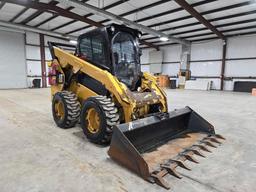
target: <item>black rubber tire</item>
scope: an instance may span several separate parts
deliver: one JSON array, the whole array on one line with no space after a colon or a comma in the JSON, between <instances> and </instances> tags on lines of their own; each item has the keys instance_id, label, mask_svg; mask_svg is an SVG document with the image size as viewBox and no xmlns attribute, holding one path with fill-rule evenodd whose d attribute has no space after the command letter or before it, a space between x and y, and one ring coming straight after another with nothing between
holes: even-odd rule
<instances>
[{"instance_id":1,"label":"black rubber tire","mask_svg":"<svg viewBox=\"0 0 256 192\"><path fill-rule=\"evenodd\" d=\"M114 103L110 99L105 96L94 96L96 97L91 97L86 100L83 104L81 112L80 119L81 126L85 135L91 142L103 145L109 144L111 139L112 133L112 129L113 125L119 124L119 116L118 109L116 108ZM87 129L88 122L87 122L85 117L87 112L90 108L94 108L99 115L100 121L100 127L98 132L96 133L92 133Z\"/></svg>"},{"instance_id":2,"label":"black rubber tire","mask_svg":"<svg viewBox=\"0 0 256 192\"><path fill-rule=\"evenodd\" d=\"M61 92L57 92L54 96L52 102L52 112L54 120L58 127L65 129L70 128L75 126L79 119L81 108L80 104L75 94L69 91L63 91ZM54 106L56 101L59 101L63 103L64 107L64 118L62 119L58 118L57 114L56 116L55 108Z\"/></svg>"}]
</instances>

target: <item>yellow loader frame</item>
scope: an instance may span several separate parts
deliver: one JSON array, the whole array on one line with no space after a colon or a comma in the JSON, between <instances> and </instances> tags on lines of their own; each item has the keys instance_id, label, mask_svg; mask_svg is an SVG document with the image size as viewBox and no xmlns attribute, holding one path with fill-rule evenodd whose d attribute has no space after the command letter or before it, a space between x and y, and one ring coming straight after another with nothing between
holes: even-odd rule
<instances>
[{"instance_id":1,"label":"yellow loader frame","mask_svg":"<svg viewBox=\"0 0 256 192\"><path fill-rule=\"evenodd\" d=\"M194 155L205 156L201 151L210 152L209 147L217 148L216 144L220 144L225 138L215 133L214 126L212 125L189 107L168 112L166 94L157 84L156 78L148 73L143 73L141 80L141 84L137 91L132 91L124 84L109 72L81 59L73 54L54 46L51 50L55 56L52 62L48 63L49 67L54 68L51 72L53 76L57 77L62 76L57 82L51 84L51 92L53 99L53 112L57 108L58 113L53 113L53 115L62 116L70 121L63 126L58 126L62 128L68 128L74 126L77 121L73 121L72 118L76 120L80 116L80 122L83 126L84 117L89 117L88 122L88 129L91 134L97 134L101 127L96 115L97 111L96 108L86 108L94 98L108 98L100 101L116 106L116 108L104 105L114 113L115 120L112 121L113 125L106 124L112 126L111 132L105 133L104 138L99 137L102 143L106 141L111 137L111 142L108 154L112 159L137 174L144 179L152 183L155 183L167 189L171 188L164 179L165 175L170 174L178 178L182 178L176 171L177 167L187 169L191 169L183 162L190 161L195 163L199 162L193 157ZM101 83L105 87L108 92L107 97L101 96L89 88L78 82L75 76L68 77L67 87L65 81L65 70L78 75L81 73L85 74ZM151 112L150 107L156 105L159 112ZM60 95L66 97L66 109L64 106ZM86 137L95 142L99 142L91 136L89 138L86 131ZM74 108L74 110L67 112L67 104L69 101L69 109Z\"/></svg>"},{"instance_id":2,"label":"yellow loader frame","mask_svg":"<svg viewBox=\"0 0 256 192\"><path fill-rule=\"evenodd\" d=\"M48 63L49 68L54 64L58 66L57 70L63 75L65 80L65 75L62 69L63 68L71 67L74 74L81 72L89 76L102 83L105 87L111 94L112 99L114 103L118 103L122 108L124 116L124 122L129 122L136 119L133 114L137 111L139 111L140 116L146 116L149 109L149 105L154 104L161 103L161 112L168 112L166 93L157 85L156 77L146 72L143 73L143 75L141 87L141 91L150 90L144 97L143 99L148 98L145 102L139 101L132 97L132 92L122 83L114 76L109 72L91 64L90 63L79 58L68 52L57 47L54 47L54 53L58 60L54 59L53 61ZM73 81L67 90L71 91L76 94L81 104L85 100L92 96L97 96L98 94L86 87L81 84ZM51 93L52 97L55 93L62 91L64 87L64 81L63 83L51 86Z\"/></svg>"}]
</instances>

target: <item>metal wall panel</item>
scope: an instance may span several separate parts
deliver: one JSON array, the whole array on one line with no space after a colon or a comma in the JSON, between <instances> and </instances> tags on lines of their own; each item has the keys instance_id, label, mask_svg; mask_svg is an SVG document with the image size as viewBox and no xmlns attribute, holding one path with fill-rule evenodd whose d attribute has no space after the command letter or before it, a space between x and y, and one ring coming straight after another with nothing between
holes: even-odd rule
<instances>
[{"instance_id":1,"label":"metal wall panel","mask_svg":"<svg viewBox=\"0 0 256 192\"><path fill-rule=\"evenodd\" d=\"M38 46L34 46L26 45L26 59L41 60L40 51L40 47Z\"/></svg>"},{"instance_id":2,"label":"metal wall panel","mask_svg":"<svg viewBox=\"0 0 256 192\"><path fill-rule=\"evenodd\" d=\"M39 44L39 34L31 32L26 32L26 44L30 44L37 45L39 46L40 42Z\"/></svg>"},{"instance_id":3,"label":"metal wall panel","mask_svg":"<svg viewBox=\"0 0 256 192\"><path fill-rule=\"evenodd\" d=\"M221 70L221 61L215 61L213 62L191 62L190 65L190 71L191 69L192 76L220 76Z\"/></svg>"},{"instance_id":4,"label":"metal wall panel","mask_svg":"<svg viewBox=\"0 0 256 192\"><path fill-rule=\"evenodd\" d=\"M206 60L217 59L221 59L222 57L222 41L220 40L216 40L214 41L198 43L192 43L191 52L191 60Z\"/></svg>"},{"instance_id":5,"label":"metal wall panel","mask_svg":"<svg viewBox=\"0 0 256 192\"><path fill-rule=\"evenodd\" d=\"M25 88L27 87L26 70L25 53L25 49L24 34L20 33L12 32L8 31L0 31L0 73L1 71L0 80L0 88L2 89L17 88Z\"/></svg>"},{"instance_id":6,"label":"metal wall panel","mask_svg":"<svg viewBox=\"0 0 256 192\"><path fill-rule=\"evenodd\" d=\"M238 60L226 61L226 65L225 76L245 77L252 76L256 77L256 59L251 59L253 60ZM255 51L255 55L256 57L256 53Z\"/></svg>"},{"instance_id":7,"label":"metal wall panel","mask_svg":"<svg viewBox=\"0 0 256 192\"><path fill-rule=\"evenodd\" d=\"M168 64L164 64L162 65L163 69L161 70L163 70L163 74L171 76L176 76L178 74L180 67L180 63L172 63Z\"/></svg>"},{"instance_id":8,"label":"metal wall panel","mask_svg":"<svg viewBox=\"0 0 256 192\"><path fill-rule=\"evenodd\" d=\"M30 76L41 76L42 73L41 68L41 61L27 61L27 75Z\"/></svg>"},{"instance_id":9,"label":"metal wall panel","mask_svg":"<svg viewBox=\"0 0 256 192\"><path fill-rule=\"evenodd\" d=\"M181 53L181 45L173 45L171 46L163 47L160 49L164 51L164 60L162 61L167 62L175 62L180 61Z\"/></svg>"},{"instance_id":10,"label":"metal wall panel","mask_svg":"<svg viewBox=\"0 0 256 192\"><path fill-rule=\"evenodd\" d=\"M252 36L242 37L229 38L228 40L227 49L227 58L243 58L252 57L256 57L256 35Z\"/></svg>"},{"instance_id":11,"label":"metal wall panel","mask_svg":"<svg viewBox=\"0 0 256 192\"><path fill-rule=\"evenodd\" d=\"M143 49L142 52L142 56L141 54L140 60L142 64L146 64L150 63L149 58L149 52L155 49Z\"/></svg>"},{"instance_id":12,"label":"metal wall panel","mask_svg":"<svg viewBox=\"0 0 256 192\"><path fill-rule=\"evenodd\" d=\"M152 74L157 73L162 73L162 69L163 57L163 53L162 51L158 51L154 50L150 52L149 53L150 67L150 71Z\"/></svg>"}]
</instances>

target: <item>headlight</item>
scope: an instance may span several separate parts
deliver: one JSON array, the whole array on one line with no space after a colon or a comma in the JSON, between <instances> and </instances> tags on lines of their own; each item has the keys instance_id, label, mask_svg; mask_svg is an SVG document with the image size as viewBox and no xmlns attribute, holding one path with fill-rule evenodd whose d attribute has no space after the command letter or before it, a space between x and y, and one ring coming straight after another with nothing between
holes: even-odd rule
<instances>
[{"instance_id":1,"label":"headlight","mask_svg":"<svg viewBox=\"0 0 256 192\"><path fill-rule=\"evenodd\" d=\"M115 27L113 26L112 25L110 29L113 33L115 31Z\"/></svg>"}]
</instances>

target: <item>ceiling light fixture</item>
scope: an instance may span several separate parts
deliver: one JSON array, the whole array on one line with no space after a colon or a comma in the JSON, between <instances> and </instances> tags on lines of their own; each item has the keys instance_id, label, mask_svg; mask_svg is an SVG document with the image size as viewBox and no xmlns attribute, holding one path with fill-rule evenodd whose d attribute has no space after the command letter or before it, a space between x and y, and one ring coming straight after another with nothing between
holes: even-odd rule
<instances>
[{"instance_id":1,"label":"ceiling light fixture","mask_svg":"<svg viewBox=\"0 0 256 192\"><path fill-rule=\"evenodd\" d=\"M76 45L77 43L77 41L75 40L70 40L69 43Z\"/></svg>"},{"instance_id":2,"label":"ceiling light fixture","mask_svg":"<svg viewBox=\"0 0 256 192\"><path fill-rule=\"evenodd\" d=\"M164 42L169 40L168 37L160 37L160 41L164 41Z\"/></svg>"}]
</instances>

